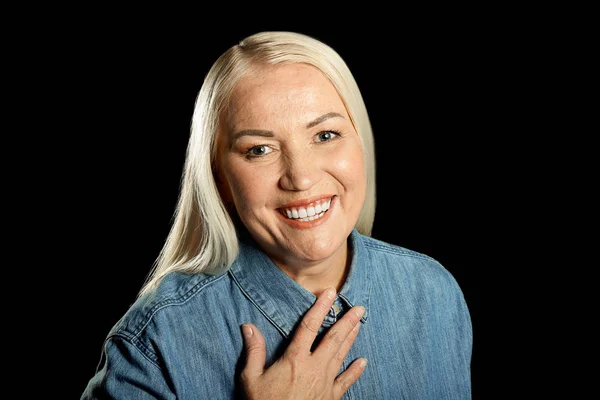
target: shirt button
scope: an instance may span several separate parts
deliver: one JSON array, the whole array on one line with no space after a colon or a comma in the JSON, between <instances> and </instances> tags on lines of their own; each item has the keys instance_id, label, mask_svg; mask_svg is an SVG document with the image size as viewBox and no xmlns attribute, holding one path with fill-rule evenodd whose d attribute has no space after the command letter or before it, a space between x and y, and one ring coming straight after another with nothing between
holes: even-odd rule
<instances>
[{"instance_id":1,"label":"shirt button","mask_svg":"<svg viewBox=\"0 0 600 400\"><path fill-rule=\"evenodd\" d=\"M334 303L332 308L333 308L335 315L337 316L341 310L341 309L338 305Z\"/></svg>"}]
</instances>

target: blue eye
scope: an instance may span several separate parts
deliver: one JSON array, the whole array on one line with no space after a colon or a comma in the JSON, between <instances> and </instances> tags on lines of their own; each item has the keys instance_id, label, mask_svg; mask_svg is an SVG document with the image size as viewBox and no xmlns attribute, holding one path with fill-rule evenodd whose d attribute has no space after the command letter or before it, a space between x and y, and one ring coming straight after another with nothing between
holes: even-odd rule
<instances>
[{"instance_id":1,"label":"blue eye","mask_svg":"<svg viewBox=\"0 0 600 400\"><path fill-rule=\"evenodd\" d=\"M249 149L246 153L249 157L260 157L271 152L269 151L271 150L268 146L264 145L259 145L253 147Z\"/></svg>"},{"instance_id":2,"label":"blue eye","mask_svg":"<svg viewBox=\"0 0 600 400\"><path fill-rule=\"evenodd\" d=\"M316 141L319 142L324 142L331 141L336 135L339 136L339 133L334 131L325 131L321 132L316 135L317 139Z\"/></svg>"}]
</instances>

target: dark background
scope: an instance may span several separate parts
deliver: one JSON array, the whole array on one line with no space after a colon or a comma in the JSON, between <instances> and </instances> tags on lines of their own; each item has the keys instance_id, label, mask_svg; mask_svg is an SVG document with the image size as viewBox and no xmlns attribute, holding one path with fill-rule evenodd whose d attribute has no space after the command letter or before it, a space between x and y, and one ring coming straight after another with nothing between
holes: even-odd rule
<instances>
[{"instance_id":1,"label":"dark background","mask_svg":"<svg viewBox=\"0 0 600 400\"><path fill-rule=\"evenodd\" d=\"M80 395L97 366L106 334L133 302L168 233L176 202L195 98L212 63L225 50L249 34L264 30L290 30L309 34L332 46L347 62L362 91L375 135L377 166L377 207L373 237L433 256L453 274L463 291L473 321L474 343L472 367L473 399L477 399L483 391L481 364L484 339L479 294L481 271L487 269L489 226L500 194L490 188L497 170L491 160L494 147L501 141L503 100L498 94L505 78L506 61L497 56L503 45L498 36L485 28L486 21L422 21L409 27L349 25L341 26L332 23L262 24L216 28L169 26L154 21L111 18L105 21L79 20L52 37L44 47L53 63L52 90L65 99L56 115L65 127L53 143L67 156L57 157L69 195L60 199L59 223L69 224L71 235L68 261L77 284L70 290L77 302L71 321L76 327L78 338L73 365L77 365L69 379L76 395Z\"/></svg>"}]
</instances>

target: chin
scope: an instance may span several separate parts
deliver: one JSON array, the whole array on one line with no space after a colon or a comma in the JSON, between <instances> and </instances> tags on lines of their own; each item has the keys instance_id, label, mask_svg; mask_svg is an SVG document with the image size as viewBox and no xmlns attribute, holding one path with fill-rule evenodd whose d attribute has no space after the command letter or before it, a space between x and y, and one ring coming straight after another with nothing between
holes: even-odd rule
<instances>
[{"instance_id":1,"label":"chin","mask_svg":"<svg viewBox=\"0 0 600 400\"><path fill-rule=\"evenodd\" d=\"M303 258L306 258L312 261L319 261L327 259L334 255L339 249L344 240L342 238L332 237L325 238L322 236L318 236L310 243L306 243L305 245L299 244L296 247L302 252Z\"/></svg>"}]
</instances>

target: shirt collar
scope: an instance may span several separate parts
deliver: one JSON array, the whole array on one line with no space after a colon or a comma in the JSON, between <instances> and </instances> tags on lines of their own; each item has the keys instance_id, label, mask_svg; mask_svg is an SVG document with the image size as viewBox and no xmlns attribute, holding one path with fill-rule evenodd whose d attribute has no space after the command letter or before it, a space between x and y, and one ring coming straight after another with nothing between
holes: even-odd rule
<instances>
[{"instance_id":1,"label":"shirt collar","mask_svg":"<svg viewBox=\"0 0 600 400\"><path fill-rule=\"evenodd\" d=\"M230 268L229 273L245 295L281 332L286 337L290 337L296 325L316 300L316 296L297 283L278 267L260 248L250 235L240 235L240 249L238 257ZM368 317L371 286L371 272L368 254L363 243L361 234L354 228L350 235L348 240L351 262L349 271L346 281L338 294L346 306L362 305L365 309L365 313L361 321L365 323Z\"/></svg>"}]
</instances>

